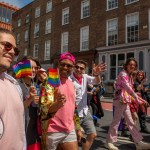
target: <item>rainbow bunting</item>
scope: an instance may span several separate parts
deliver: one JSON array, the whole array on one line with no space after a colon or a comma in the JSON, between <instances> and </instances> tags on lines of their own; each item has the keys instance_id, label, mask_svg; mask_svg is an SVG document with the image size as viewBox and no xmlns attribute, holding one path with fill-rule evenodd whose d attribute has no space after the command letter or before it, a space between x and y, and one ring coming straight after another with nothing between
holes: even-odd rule
<instances>
[{"instance_id":1,"label":"rainbow bunting","mask_svg":"<svg viewBox=\"0 0 150 150\"><path fill-rule=\"evenodd\" d=\"M56 69L49 68L48 73L48 84L49 84L54 87L58 87L60 84L60 80L58 70Z\"/></svg>"},{"instance_id":2,"label":"rainbow bunting","mask_svg":"<svg viewBox=\"0 0 150 150\"><path fill-rule=\"evenodd\" d=\"M32 72L31 65L29 60L25 60L21 62L20 62L13 66L13 71L15 72L16 76L16 78L19 78L30 75L31 76L32 76Z\"/></svg>"}]
</instances>

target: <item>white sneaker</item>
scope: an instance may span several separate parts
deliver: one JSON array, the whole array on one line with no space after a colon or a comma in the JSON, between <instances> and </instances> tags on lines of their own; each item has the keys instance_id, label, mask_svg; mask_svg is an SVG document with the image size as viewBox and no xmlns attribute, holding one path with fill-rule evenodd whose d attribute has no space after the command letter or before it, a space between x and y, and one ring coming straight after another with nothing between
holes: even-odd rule
<instances>
[{"instance_id":1,"label":"white sneaker","mask_svg":"<svg viewBox=\"0 0 150 150\"><path fill-rule=\"evenodd\" d=\"M136 146L136 150L150 150L150 144L142 141L141 141L137 143Z\"/></svg>"},{"instance_id":2,"label":"white sneaker","mask_svg":"<svg viewBox=\"0 0 150 150\"><path fill-rule=\"evenodd\" d=\"M106 143L105 147L106 145L106 149L107 148L110 150L119 150L116 146L115 147L113 143Z\"/></svg>"}]
</instances>

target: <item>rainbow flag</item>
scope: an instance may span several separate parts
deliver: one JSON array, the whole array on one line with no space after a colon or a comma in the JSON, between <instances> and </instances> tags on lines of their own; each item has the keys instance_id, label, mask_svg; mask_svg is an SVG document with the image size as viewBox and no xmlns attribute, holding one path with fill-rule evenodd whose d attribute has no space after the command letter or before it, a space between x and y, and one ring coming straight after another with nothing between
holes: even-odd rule
<instances>
[{"instance_id":1,"label":"rainbow flag","mask_svg":"<svg viewBox=\"0 0 150 150\"><path fill-rule=\"evenodd\" d=\"M19 78L24 77L29 75L32 76L32 71L31 67L30 60L25 60L21 62L20 62L13 66L13 70L15 73L16 74L16 78Z\"/></svg>"},{"instance_id":2,"label":"rainbow flag","mask_svg":"<svg viewBox=\"0 0 150 150\"><path fill-rule=\"evenodd\" d=\"M54 87L58 87L60 85L60 81L58 69L49 68L48 71L48 81L47 79L48 84L49 84Z\"/></svg>"}]
</instances>

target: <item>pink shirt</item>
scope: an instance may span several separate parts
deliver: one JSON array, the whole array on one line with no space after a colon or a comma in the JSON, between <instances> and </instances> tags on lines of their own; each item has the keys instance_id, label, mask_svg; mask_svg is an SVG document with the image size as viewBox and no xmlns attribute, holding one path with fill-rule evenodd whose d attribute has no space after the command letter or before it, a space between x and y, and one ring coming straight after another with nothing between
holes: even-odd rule
<instances>
[{"instance_id":1,"label":"pink shirt","mask_svg":"<svg viewBox=\"0 0 150 150\"><path fill-rule=\"evenodd\" d=\"M6 74L4 73L0 75L0 128L2 135L0 138L0 149L5 150L23 150L24 142L24 128L23 119L24 110L23 103L21 97L21 88L19 92L19 86L16 80L15 80Z\"/></svg>"},{"instance_id":2,"label":"pink shirt","mask_svg":"<svg viewBox=\"0 0 150 150\"><path fill-rule=\"evenodd\" d=\"M66 102L64 106L59 109L55 115L50 121L48 129L48 132L67 132L67 133L71 132L74 128L74 119L73 121L75 106L75 89L73 84L71 80L69 79L67 79L61 78L61 84L59 88L60 88L61 93L65 94L66 96Z\"/></svg>"}]
</instances>

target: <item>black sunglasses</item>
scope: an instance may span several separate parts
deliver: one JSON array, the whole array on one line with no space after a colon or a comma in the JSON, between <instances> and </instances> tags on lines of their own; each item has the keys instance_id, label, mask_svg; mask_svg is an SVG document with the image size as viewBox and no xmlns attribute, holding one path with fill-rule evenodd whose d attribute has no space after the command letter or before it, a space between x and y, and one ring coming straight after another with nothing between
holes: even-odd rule
<instances>
[{"instance_id":1,"label":"black sunglasses","mask_svg":"<svg viewBox=\"0 0 150 150\"><path fill-rule=\"evenodd\" d=\"M15 56L18 56L20 51L19 50L18 48L14 46L10 43L6 41L2 41L4 42L0 42L0 44L2 44L3 45L5 50L8 51L10 51L13 47L15 54Z\"/></svg>"},{"instance_id":2,"label":"black sunglasses","mask_svg":"<svg viewBox=\"0 0 150 150\"><path fill-rule=\"evenodd\" d=\"M81 67L76 65L75 68L78 69L80 68L80 70L84 70L86 68Z\"/></svg>"},{"instance_id":3,"label":"black sunglasses","mask_svg":"<svg viewBox=\"0 0 150 150\"><path fill-rule=\"evenodd\" d=\"M62 67L66 67L65 66L70 69L73 68L73 65L64 63L60 63L61 68Z\"/></svg>"}]
</instances>

